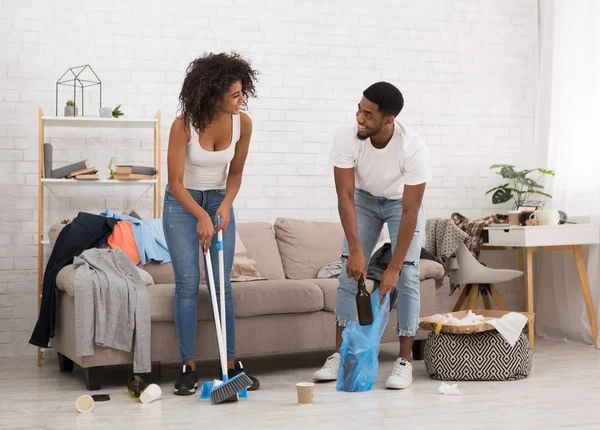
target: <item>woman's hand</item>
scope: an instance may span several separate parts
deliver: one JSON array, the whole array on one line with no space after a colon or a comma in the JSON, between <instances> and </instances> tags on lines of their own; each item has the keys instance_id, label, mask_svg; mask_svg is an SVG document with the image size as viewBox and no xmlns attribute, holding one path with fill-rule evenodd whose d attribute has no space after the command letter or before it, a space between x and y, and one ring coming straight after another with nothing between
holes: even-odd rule
<instances>
[{"instance_id":1,"label":"woman's hand","mask_svg":"<svg viewBox=\"0 0 600 430\"><path fill-rule=\"evenodd\" d=\"M212 238L215 233L214 227L209 215L206 211L203 211L201 215L198 217L197 230L200 242L200 246L204 249L204 256L208 252L212 239Z\"/></svg>"},{"instance_id":2,"label":"woman's hand","mask_svg":"<svg viewBox=\"0 0 600 430\"><path fill-rule=\"evenodd\" d=\"M225 230L226 231L228 224L230 220L230 216L231 206L224 202L223 202L218 209L215 215L214 224L215 232L222 230L224 234ZM217 222L219 215L220 217L220 222L218 225Z\"/></svg>"}]
</instances>

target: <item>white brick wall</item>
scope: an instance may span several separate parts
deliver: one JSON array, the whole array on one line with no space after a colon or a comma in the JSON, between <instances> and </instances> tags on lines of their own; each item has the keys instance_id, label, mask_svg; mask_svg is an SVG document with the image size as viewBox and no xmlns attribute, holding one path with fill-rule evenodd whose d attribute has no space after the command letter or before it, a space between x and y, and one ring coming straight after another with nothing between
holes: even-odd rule
<instances>
[{"instance_id":1,"label":"white brick wall","mask_svg":"<svg viewBox=\"0 0 600 430\"><path fill-rule=\"evenodd\" d=\"M435 178L428 188L425 203L428 217L447 216L456 210L472 218L498 211L483 192L497 182L488 169L490 164L505 162L526 163L530 156L537 33L537 2L533 0L375 0L372 6L358 0L176 0L172 1L4 0L0 8L0 103L0 196L4 204L0 216L0 356L33 354L36 349L26 344L35 320L37 197L37 106L54 116L55 82L68 67L90 63L103 82L104 105L122 104L126 116L151 116L160 108L163 113L164 161L170 124L176 113L178 92L185 69L191 60L206 51L240 51L261 71L257 100L250 101L255 130L242 189L236 203L239 220L271 220L280 215L310 219L337 220L332 174L326 162L333 131L352 118L363 88L382 78L397 84L405 96L406 106L400 119L418 131L430 145ZM105 176L108 159L115 154L122 161L152 162L150 131L95 131L50 130L45 138L55 146L55 167L86 157L95 163ZM46 192L47 224L75 215L78 210L99 211L108 205L118 211L135 204L139 191L89 187L53 187L60 200ZM97 115L98 90L90 88L85 103L87 115ZM151 192L134 205L145 216L151 215ZM71 92L61 89L59 115Z\"/></svg>"}]
</instances>

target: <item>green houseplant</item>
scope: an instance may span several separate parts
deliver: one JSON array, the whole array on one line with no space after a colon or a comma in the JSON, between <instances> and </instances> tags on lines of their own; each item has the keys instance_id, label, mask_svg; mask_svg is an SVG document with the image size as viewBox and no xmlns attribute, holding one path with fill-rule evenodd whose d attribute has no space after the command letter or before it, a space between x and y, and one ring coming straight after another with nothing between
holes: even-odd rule
<instances>
[{"instance_id":1,"label":"green houseplant","mask_svg":"<svg viewBox=\"0 0 600 430\"><path fill-rule=\"evenodd\" d=\"M125 114L120 110L121 106L121 105L120 103L112 112L112 116L115 118L119 118L121 116Z\"/></svg>"},{"instance_id":2,"label":"green houseplant","mask_svg":"<svg viewBox=\"0 0 600 430\"><path fill-rule=\"evenodd\" d=\"M75 106L74 102L72 100L68 100L64 109L64 115L67 116L73 116L71 117L78 116L79 107L75 107Z\"/></svg>"},{"instance_id":3,"label":"green houseplant","mask_svg":"<svg viewBox=\"0 0 600 430\"><path fill-rule=\"evenodd\" d=\"M495 187L486 192L486 195L492 193L492 200L493 204L502 204L514 199L513 209L516 209L527 204L531 196L535 195L539 195L551 198L551 195L543 191L544 186L539 183L540 179L547 175L554 177L555 171L538 168L536 169L529 169L520 171L516 170L514 165L502 164L495 164L489 168L495 170L499 169L496 173L502 177L506 183ZM531 174L540 174L534 179L528 176Z\"/></svg>"}]
</instances>

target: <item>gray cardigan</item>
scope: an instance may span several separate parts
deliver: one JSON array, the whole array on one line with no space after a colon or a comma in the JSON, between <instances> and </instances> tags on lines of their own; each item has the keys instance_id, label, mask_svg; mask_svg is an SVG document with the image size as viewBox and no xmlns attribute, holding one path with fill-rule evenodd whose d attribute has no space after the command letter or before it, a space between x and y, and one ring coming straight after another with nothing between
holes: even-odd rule
<instances>
[{"instance_id":1,"label":"gray cardigan","mask_svg":"<svg viewBox=\"0 0 600 430\"><path fill-rule=\"evenodd\" d=\"M74 259L75 273L74 292L76 335L76 352L78 356L94 355L94 345L130 352L134 341L134 373L151 373L151 331L150 302L145 280L139 270L129 257L119 249L106 249L90 248Z\"/></svg>"}]
</instances>

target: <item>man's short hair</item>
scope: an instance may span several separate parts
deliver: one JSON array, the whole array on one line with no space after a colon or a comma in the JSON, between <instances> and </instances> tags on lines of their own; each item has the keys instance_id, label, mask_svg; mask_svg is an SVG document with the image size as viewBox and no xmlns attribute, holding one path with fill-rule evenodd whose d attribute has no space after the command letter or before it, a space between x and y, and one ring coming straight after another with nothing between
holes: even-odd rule
<instances>
[{"instance_id":1,"label":"man's short hair","mask_svg":"<svg viewBox=\"0 0 600 430\"><path fill-rule=\"evenodd\" d=\"M368 87L363 93L364 97L373 103L377 104L380 111L385 115L391 115L395 118L401 111L404 104L404 100L402 95L398 88L387 82L377 82Z\"/></svg>"}]
</instances>

